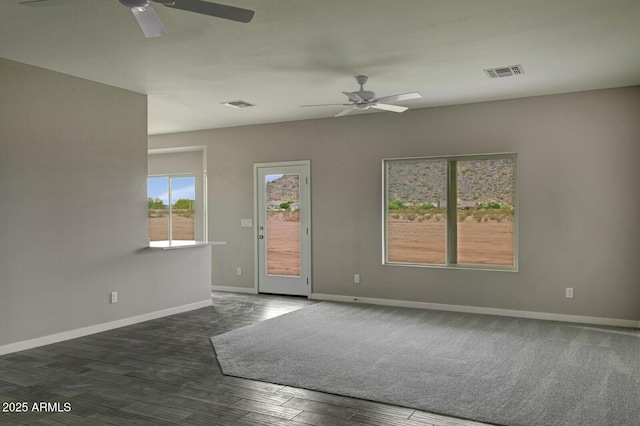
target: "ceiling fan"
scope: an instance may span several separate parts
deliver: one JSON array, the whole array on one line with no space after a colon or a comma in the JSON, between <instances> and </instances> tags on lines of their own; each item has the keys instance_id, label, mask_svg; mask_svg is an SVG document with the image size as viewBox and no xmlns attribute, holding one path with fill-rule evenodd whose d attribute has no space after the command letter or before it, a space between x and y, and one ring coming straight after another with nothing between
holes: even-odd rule
<instances>
[{"instance_id":1,"label":"ceiling fan","mask_svg":"<svg viewBox=\"0 0 640 426\"><path fill-rule=\"evenodd\" d=\"M339 117L350 113L355 110L365 110L372 108L400 113L408 109L408 107L388 104L388 102L394 102L422 98L422 94L415 92L382 97L376 97L374 92L370 91L365 91L363 87L369 77L362 75L355 77L360 86L360 90L355 92L341 92L349 98L349 103L336 104L301 105L303 107L330 106L340 105L349 107L334 116Z\"/></svg>"},{"instance_id":2,"label":"ceiling fan","mask_svg":"<svg viewBox=\"0 0 640 426\"><path fill-rule=\"evenodd\" d=\"M255 12L252 10L199 0L151 0L154 2L170 8L183 10L234 21L238 22L247 23L251 21ZM165 35L166 32L155 12L150 5L148 0L119 0L120 4L129 7L146 37L155 37ZM22 5L33 7L55 5L73 2L75 0L25 0L18 3Z\"/></svg>"}]
</instances>

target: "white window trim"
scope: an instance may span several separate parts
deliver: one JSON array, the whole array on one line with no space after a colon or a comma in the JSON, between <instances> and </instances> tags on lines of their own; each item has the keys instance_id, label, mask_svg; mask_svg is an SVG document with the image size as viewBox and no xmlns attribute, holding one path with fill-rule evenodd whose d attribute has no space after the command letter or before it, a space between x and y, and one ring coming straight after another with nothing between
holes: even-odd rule
<instances>
[{"instance_id":1,"label":"white window trim","mask_svg":"<svg viewBox=\"0 0 640 426\"><path fill-rule=\"evenodd\" d=\"M195 182L197 178L196 174L192 173L175 173L171 174L158 174L148 175L146 179L153 178L168 178L168 209L169 213L168 220L168 238L166 241L170 243L174 241L173 237L172 222L172 216L173 214L171 206L172 200L172 189L171 180L174 178L186 178L193 177ZM201 241L204 239L198 239L194 233L194 240L175 240L177 241ZM195 202L198 202L196 193L196 198Z\"/></svg>"}]
</instances>

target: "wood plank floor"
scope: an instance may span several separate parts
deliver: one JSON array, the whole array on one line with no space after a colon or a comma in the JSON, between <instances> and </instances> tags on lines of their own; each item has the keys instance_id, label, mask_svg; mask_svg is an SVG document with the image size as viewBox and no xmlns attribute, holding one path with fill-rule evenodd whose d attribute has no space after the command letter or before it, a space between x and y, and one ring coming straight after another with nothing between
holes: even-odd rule
<instances>
[{"instance_id":1,"label":"wood plank floor","mask_svg":"<svg viewBox=\"0 0 640 426\"><path fill-rule=\"evenodd\" d=\"M299 426L303 425L352 426L372 425L387 426L476 426L482 424L432 414L424 412L345 397L232 377L222 375L209 341L210 337L307 306L316 302L301 298L264 295L247 295L228 293L212 293L214 306L0 357L0 424L23 425L190 425ZM26 402L26 412L15 412L24 407Z\"/></svg>"}]
</instances>

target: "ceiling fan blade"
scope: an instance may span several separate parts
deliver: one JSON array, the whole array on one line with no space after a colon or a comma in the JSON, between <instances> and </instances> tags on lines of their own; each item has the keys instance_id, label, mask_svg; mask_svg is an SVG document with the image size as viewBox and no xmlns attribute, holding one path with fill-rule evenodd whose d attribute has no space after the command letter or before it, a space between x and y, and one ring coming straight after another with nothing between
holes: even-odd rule
<instances>
[{"instance_id":1,"label":"ceiling fan blade","mask_svg":"<svg viewBox=\"0 0 640 426\"><path fill-rule=\"evenodd\" d=\"M346 109L335 115L334 117L338 117L346 115L350 113L354 108L352 107L350 107Z\"/></svg>"},{"instance_id":2,"label":"ceiling fan blade","mask_svg":"<svg viewBox=\"0 0 640 426\"><path fill-rule=\"evenodd\" d=\"M377 103L378 104L370 104L371 108L372 108L400 113L405 111L409 108L408 107L393 105Z\"/></svg>"},{"instance_id":3,"label":"ceiling fan blade","mask_svg":"<svg viewBox=\"0 0 640 426\"><path fill-rule=\"evenodd\" d=\"M389 102L394 102L407 100L414 99L422 98L422 94L415 92L411 93L401 94L383 97L376 99L380 102L386 103Z\"/></svg>"},{"instance_id":4,"label":"ceiling fan blade","mask_svg":"<svg viewBox=\"0 0 640 426\"><path fill-rule=\"evenodd\" d=\"M329 106L351 106L351 104L339 104L335 103L337 104L319 104L305 105L301 105L301 107L310 107Z\"/></svg>"},{"instance_id":5,"label":"ceiling fan blade","mask_svg":"<svg viewBox=\"0 0 640 426\"><path fill-rule=\"evenodd\" d=\"M155 37L164 35L167 33L152 7L148 6L146 7L133 7L131 10L143 32L147 38Z\"/></svg>"},{"instance_id":6,"label":"ceiling fan blade","mask_svg":"<svg viewBox=\"0 0 640 426\"><path fill-rule=\"evenodd\" d=\"M361 102L366 102L358 94L357 92L341 92L349 98L349 100L356 103Z\"/></svg>"},{"instance_id":7,"label":"ceiling fan blade","mask_svg":"<svg viewBox=\"0 0 640 426\"><path fill-rule=\"evenodd\" d=\"M226 5L198 0L175 0L174 4L163 4L167 7L188 11L238 22L247 23L251 21L255 13L253 10L245 9Z\"/></svg>"},{"instance_id":8,"label":"ceiling fan blade","mask_svg":"<svg viewBox=\"0 0 640 426\"><path fill-rule=\"evenodd\" d=\"M34 7L54 6L66 4L76 3L80 0L25 0L18 3L23 6Z\"/></svg>"}]
</instances>

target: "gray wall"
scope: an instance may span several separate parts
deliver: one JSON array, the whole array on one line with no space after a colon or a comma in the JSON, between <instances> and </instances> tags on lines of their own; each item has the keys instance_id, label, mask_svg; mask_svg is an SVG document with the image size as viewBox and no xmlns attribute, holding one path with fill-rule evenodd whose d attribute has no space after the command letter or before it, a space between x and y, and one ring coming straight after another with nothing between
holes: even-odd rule
<instances>
[{"instance_id":1,"label":"gray wall","mask_svg":"<svg viewBox=\"0 0 640 426\"><path fill-rule=\"evenodd\" d=\"M143 249L147 244L146 182L147 174L146 96L10 61L0 59L0 354L7 345L175 308L209 300L210 248L161 251ZM109 304L110 291L118 291L118 304Z\"/></svg>"},{"instance_id":2,"label":"gray wall","mask_svg":"<svg viewBox=\"0 0 640 426\"><path fill-rule=\"evenodd\" d=\"M228 245L213 251L212 285L253 288L253 231L240 226L240 219L253 217L252 163L259 162L311 159L313 293L391 299L630 320L640 320L640 165L640 87L615 89L407 111L403 114L379 113L267 125L232 128L150 137L150 148L198 145L207 145L209 186L209 239L228 241ZM391 157L492 153L517 152L519 156L519 273L405 267L381 265L381 159ZM574 287L575 299L565 299L565 287ZM353 285L353 273L361 273L362 283ZM239 265L246 272L240 277L234 273Z\"/></svg>"}]
</instances>

